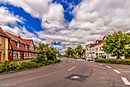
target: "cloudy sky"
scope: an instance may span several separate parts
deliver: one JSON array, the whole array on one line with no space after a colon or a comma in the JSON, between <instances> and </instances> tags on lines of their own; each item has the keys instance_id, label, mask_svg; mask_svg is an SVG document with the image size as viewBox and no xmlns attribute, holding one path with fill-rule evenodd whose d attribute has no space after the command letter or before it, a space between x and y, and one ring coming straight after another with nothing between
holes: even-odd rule
<instances>
[{"instance_id":1,"label":"cloudy sky","mask_svg":"<svg viewBox=\"0 0 130 87\"><path fill-rule=\"evenodd\" d=\"M59 45L63 47L72 46L76 44L87 44L92 42L98 39L102 39L103 37L104 36L112 33L117 31L130 32L130 0L0 0L0 22L1 26L4 30L16 35L20 35L24 38L31 38L35 40L35 43L43 42L48 43L54 45Z\"/></svg>"}]
</instances>

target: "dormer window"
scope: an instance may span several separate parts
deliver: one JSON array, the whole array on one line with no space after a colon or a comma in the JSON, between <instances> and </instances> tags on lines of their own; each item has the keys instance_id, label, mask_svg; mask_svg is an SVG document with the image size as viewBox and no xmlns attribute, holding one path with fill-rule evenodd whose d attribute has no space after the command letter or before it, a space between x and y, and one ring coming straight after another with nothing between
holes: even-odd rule
<instances>
[{"instance_id":1,"label":"dormer window","mask_svg":"<svg viewBox=\"0 0 130 87\"><path fill-rule=\"evenodd\" d=\"M34 44L30 44L29 48L30 50L34 50L33 45Z\"/></svg>"},{"instance_id":2,"label":"dormer window","mask_svg":"<svg viewBox=\"0 0 130 87\"><path fill-rule=\"evenodd\" d=\"M25 49L27 49L27 44L25 44Z\"/></svg>"},{"instance_id":3,"label":"dormer window","mask_svg":"<svg viewBox=\"0 0 130 87\"><path fill-rule=\"evenodd\" d=\"M20 42L17 42L17 46L19 49L20 45Z\"/></svg>"}]
</instances>

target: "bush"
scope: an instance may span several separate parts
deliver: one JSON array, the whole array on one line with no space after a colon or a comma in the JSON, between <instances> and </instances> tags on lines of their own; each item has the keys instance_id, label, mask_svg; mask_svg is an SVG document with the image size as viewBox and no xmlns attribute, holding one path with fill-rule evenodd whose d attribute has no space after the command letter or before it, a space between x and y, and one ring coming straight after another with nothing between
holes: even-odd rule
<instances>
[{"instance_id":1,"label":"bush","mask_svg":"<svg viewBox=\"0 0 130 87\"><path fill-rule=\"evenodd\" d=\"M30 69L39 67L39 65L35 62L22 62L20 68L21 69Z\"/></svg>"},{"instance_id":2,"label":"bush","mask_svg":"<svg viewBox=\"0 0 130 87\"><path fill-rule=\"evenodd\" d=\"M32 59L32 62L41 63L43 61L45 61L45 56L41 54L35 58Z\"/></svg>"},{"instance_id":3,"label":"bush","mask_svg":"<svg viewBox=\"0 0 130 87\"><path fill-rule=\"evenodd\" d=\"M6 61L1 64L0 65L0 73L5 72L17 71L24 70L28 69L37 68L41 66L52 64L60 62L60 60L44 60L46 59L42 56L37 56L39 57L33 58L31 62L12 62Z\"/></svg>"},{"instance_id":4,"label":"bush","mask_svg":"<svg viewBox=\"0 0 130 87\"><path fill-rule=\"evenodd\" d=\"M54 64L56 62L52 60L49 60L48 63L50 64Z\"/></svg>"},{"instance_id":5,"label":"bush","mask_svg":"<svg viewBox=\"0 0 130 87\"><path fill-rule=\"evenodd\" d=\"M104 63L119 64L123 64L130 65L130 59L108 59L98 58L100 59L95 59L95 62Z\"/></svg>"},{"instance_id":6,"label":"bush","mask_svg":"<svg viewBox=\"0 0 130 87\"><path fill-rule=\"evenodd\" d=\"M39 64L45 65L49 65L48 61L46 60L44 61L43 61Z\"/></svg>"},{"instance_id":7,"label":"bush","mask_svg":"<svg viewBox=\"0 0 130 87\"><path fill-rule=\"evenodd\" d=\"M4 69L3 64L0 64L0 73L4 72Z\"/></svg>"},{"instance_id":8,"label":"bush","mask_svg":"<svg viewBox=\"0 0 130 87\"><path fill-rule=\"evenodd\" d=\"M12 62L7 61L3 62L0 66L0 72L5 72L14 71L18 71L20 68L20 64L16 62Z\"/></svg>"}]
</instances>

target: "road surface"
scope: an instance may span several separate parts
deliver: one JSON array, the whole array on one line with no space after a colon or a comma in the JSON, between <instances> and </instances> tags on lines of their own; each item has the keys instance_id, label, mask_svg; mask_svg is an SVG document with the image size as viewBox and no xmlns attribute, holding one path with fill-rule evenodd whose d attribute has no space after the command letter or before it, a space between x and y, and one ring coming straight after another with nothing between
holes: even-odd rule
<instances>
[{"instance_id":1,"label":"road surface","mask_svg":"<svg viewBox=\"0 0 130 87\"><path fill-rule=\"evenodd\" d=\"M130 82L129 84L130 78L130 66L126 65L107 64L104 64L87 61L70 59L62 59L62 62L60 63L51 65L36 69L25 71L15 73L0 75L0 87L130 87Z\"/></svg>"}]
</instances>

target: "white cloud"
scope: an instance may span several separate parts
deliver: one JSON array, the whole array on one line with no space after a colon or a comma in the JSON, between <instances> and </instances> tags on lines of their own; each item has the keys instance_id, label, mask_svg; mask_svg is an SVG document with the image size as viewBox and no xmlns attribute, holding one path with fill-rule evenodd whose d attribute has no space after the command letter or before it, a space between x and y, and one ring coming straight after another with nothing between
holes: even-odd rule
<instances>
[{"instance_id":1,"label":"white cloud","mask_svg":"<svg viewBox=\"0 0 130 87\"><path fill-rule=\"evenodd\" d=\"M49 5L51 2L51 0L43 0L45 1L41 0L36 0L38 1L32 0L18 0L20 1L14 0L3 0L3 2L7 2L14 5L15 6L23 8L25 11L31 14L32 14L32 16L38 17L42 17L44 13L45 15L48 11Z\"/></svg>"},{"instance_id":2,"label":"white cloud","mask_svg":"<svg viewBox=\"0 0 130 87\"><path fill-rule=\"evenodd\" d=\"M78 31L74 33L78 35L75 37L79 38L79 37L83 39L86 43L94 41L97 39L101 38L107 34L113 33L113 32L117 31L121 31L125 32L129 30L130 28L130 0L97 0L83 0L80 5L76 7L74 11L75 17L72 21L69 26L69 28L74 30L77 29L78 29ZM81 34L78 34L78 33L80 29ZM72 35L74 34L73 32Z\"/></svg>"},{"instance_id":3,"label":"white cloud","mask_svg":"<svg viewBox=\"0 0 130 87\"><path fill-rule=\"evenodd\" d=\"M54 3L55 4L50 4L49 7L48 12L45 14L43 14L42 19L42 23L43 27L47 28L48 29L52 29L50 30L55 29L64 29L65 28L64 25L64 16L63 12L64 12L63 8L60 4L56 4Z\"/></svg>"},{"instance_id":4,"label":"white cloud","mask_svg":"<svg viewBox=\"0 0 130 87\"><path fill-rule=\"evenodd\" d=\"M21 22L22 22L23 19L17 16L12 15L7 9L6 7L0 7L0 24L9 24L7 23L14 25L16 24L16 21Z\"/></svg>"},{"instance_id":5,"label":"white cloud","mask_svg":"<svg viewBox=\"0 0 130 87\"><path fill-rule=\"evenodd\" d=\"M84 0L74 9L74 13L73 11L75 17L71 22L68 29L65 28L64 20L64 16L63 12L64 12L63 8L60 4L52 3L52 1L50 0L36 0L38 1L32 0L19 0L19 2L16 0L4 0L4 2L8 2L16 6L21 7L27 12L29 13L33 16L42 19L42 26L48 28L44 31L37 32L38 37L41 41L41 39L45 39L45 42L51 43L53 41L60 41L64 43L62 44L69 43L67 44L87 43L95 41L96 39L100 39L107 34L110 34L114 32L115 31L121 31L119 30L126 32L130 30L130 0Z\"/></svg>"},{"instance_id":6,"label":"white cloud","mask_svg":"<svg viewBox=\"0 0 130 87\"><path fill-rule=\"evenodd\" d=\"M56 41L60 41L63 42L61 41L72 42L79 42L79 39L74 37L72 38L73 37L69 38L68 36L60 34L61 33L50 34L46 32L42 31L41 32L37 32L37 35L40 36L38 37L42 39L44 37L46 40L51 42Z\"/></svg>"},{"instance_id":7,"label":"white cloud","mask_svg":"<svg viewBox=\"0 0 130 87\"><path fill-rule=\"evenodd\" d=\"M32 0L19 0L19 2L16 0L3 0L4 2L12 4L15 6L23 8L26 12L30 13L32 16L37 17L41 19L42 19L42 23L43 27L50 29L52 28L56 28L61 29L59 28L64 28L64 17L63 10L64 12L62 5L54 3L52 3L52 0L36 0L38 1Z\"/></svg>"}]
</instances>

